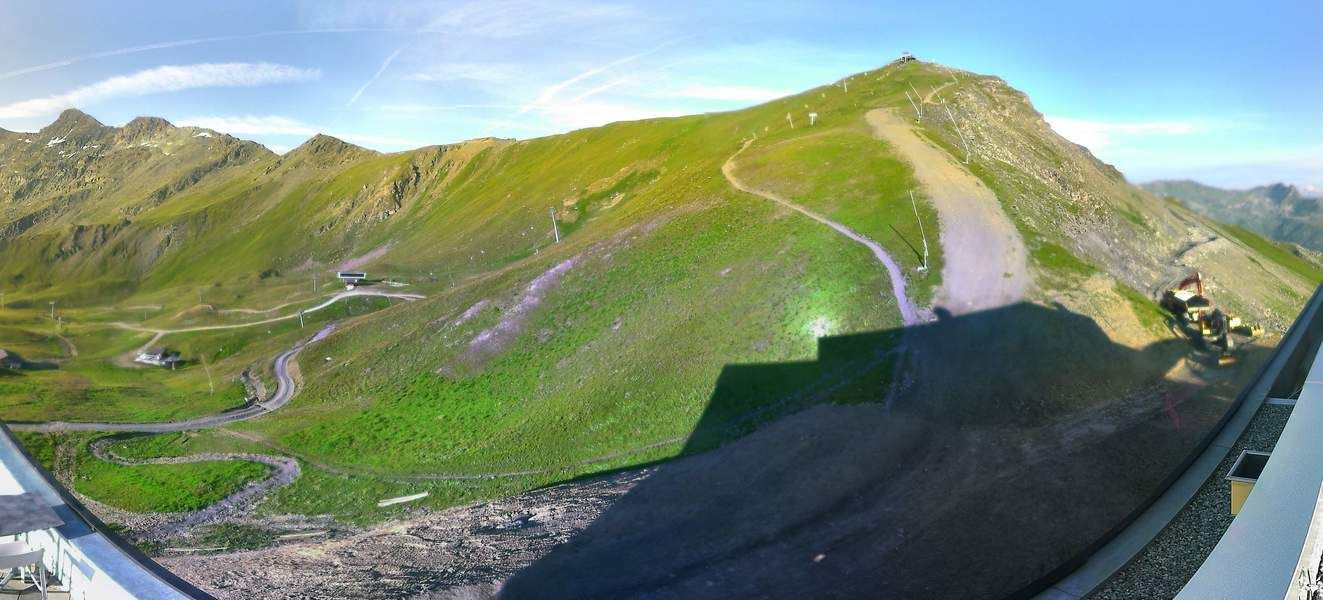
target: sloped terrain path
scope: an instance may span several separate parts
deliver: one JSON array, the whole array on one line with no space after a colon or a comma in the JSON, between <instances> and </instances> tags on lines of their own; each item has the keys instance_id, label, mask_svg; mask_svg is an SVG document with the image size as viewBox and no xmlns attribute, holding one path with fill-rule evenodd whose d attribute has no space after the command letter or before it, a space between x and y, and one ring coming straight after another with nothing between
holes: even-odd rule
<instances>
[{"instance_id":1,"label":"sloped terrain path","mask_svg":"<svg viewBox=\"0 0 1323 600\"><path fill-rule=\"evenodd\" d=\"M867 247L877 259L887 270L896 301L905 325L919 324L923 321L914 305L907 296L904 276L899 266L880 244L839 223L795 203L775 193L754 188L737 177L734 173L734 159L752 144L753 140L747 140L738 151L726 160L722 167L722 173L729 183L738 190L767 199L800 213L833 229L848 238Z\"/></svg>"},{"instance_id":2,"label":"sloped terrain path","mask_svg":"<svg viewBox=\"0 0 1323 600\"><path fill-rule=\"evenodd\" d=\"M907 120L888 109L876 109L867 113L866 118L876 137L892 145L903 160L912 166L915 176L938 212L940 223L940 238L944 259L941 287L933 303L955 314L962 314L1009 305L1023 298L1032 281L1027 265L1027 251L1015 226L1003 211L994 193L950 155L921 138Z\"/></svg>"},{"instance_id":3,"label":"sloped terrain path","mask_svg":"<svg viewBox=\"0 0 1323 600\"><path fill-rule=\"evenodd\" d=\"M247 514L254 505L273 491L290 484L301 474L298 461L290 457L245 453L203 453L186 456L131 460L115 455L109 447L112 438L102 438L89 445L92 455L98 459L120 465L129 466L156 464L178 464L230 460L240 460L260 463L271 467L270 475L251 482L239 490L209 506L196 511L164 514L143 533L154 539L165 539L187 533L195 527L233 520Z\"/></svg>"},{"instance_id":4,"label":"sloped terrain path","mask_svg":"<svg viewBox=\"0 0 1323 600\"><path fill-rule=\"evenodd\" d=\"M158 433L175 432L216 427L257 417L282 407L294 396L294 382L288 371L288 364L305 346L325 338L335 328L328 324L311 337L300 341L291 348L278 355L274 360L273 369L277 379L277 390L270 399L224 412L181 421L154 423L66 422L57 421L40 423L10 423L9 428L19 431L52 432L77 431Z\"/></svg>"}]
</instances>

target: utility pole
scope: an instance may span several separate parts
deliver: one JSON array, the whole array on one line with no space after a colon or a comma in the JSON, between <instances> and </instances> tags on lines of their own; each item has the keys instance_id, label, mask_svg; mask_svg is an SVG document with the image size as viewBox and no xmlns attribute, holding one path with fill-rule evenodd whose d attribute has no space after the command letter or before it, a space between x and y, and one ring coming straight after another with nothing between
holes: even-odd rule
<instances>
[{"instance_id":1,"label":"utility pole","mask_svg":"<svg viewBox=\"0 0 1323 600\"><path fill-rule=\"evenodd\" d=\"M55 304L57 304L53 301L49 301L50 309L50 316L51 320L55 320Z\"/></svg>"},{"instance_id":2,"label":"utility pole","mask_svg":"<svg viewBox=\"0 0 1323 600\"><path fill-rule=\"evenodd\" d=\"M317 291L317 278L315 272L312 276L312 289L315 294Z\"/></svg>"},{"instance_id":3,"label":"utility pole","mask_svg":"<svg viewBox=\"0 0 1323 600\"><path fill-rule=\"evenodd\" d=\"M909 100L917 115L917 120L920 121L922 120L922 110L921 108L910 95L909 91L904 91L908 101Z\"/></svg>"},{"instance_id":4,"label":"utility pole","mask_svg":"<svg viewBox=\"0 0 1323 600\"><path fill-rule=\"evenodd\" d=\"M206 373L208 378L209 389L209 393L214 396L214 385L207 360L204 352L201 357L204 367Z\"/></svg>"},{"instance_id":5,"label":"utility pole","mask_svg":"<svg viewBox=\"0 0 1323 600\"><path fill-rule=\"evenodd\" d=\"M300 325L301 330L305 326L304 321L304 312L301 308L298 313L299 317Z\"/></svg>"},{"instance_id":6,"label":"utility pole","mask_svg":"<svg viewBox=\"0 0 1323 600\"><path fill-rule=\"evenodd\" d=\"M925 233L922 225L922 221L917 210L917 205L911 189L909 194L914 212L920 229L923 242L923 264L917 270L921 272L926 272L928 269L928 263L929 251Z\"/></svg>"},{"instance_id":7,"label":"utility pole","mask_svg":"<svg viewBox=\"0 0 1323 600\"><path fill-rule=\"evenodd\" d=\"M969 163L971 152L967 140L963 134L950 109L944 102L943 105L946 110L957 133L961 140L965 150L966 151L965 164Z\"/></svg>"},{"instance_id":8,"label":"utility pole","mask_svg":"<svg viewBox=\"0 0 1323 600\"><path fill-rule=\"evenodd\" d=\"M556 221L555 212L554 206L549 208L550 215L553 228L553 232L555 237L555 241L557 244L560 240L558 229L558 225Z\"/></svg>"}]
</instances>

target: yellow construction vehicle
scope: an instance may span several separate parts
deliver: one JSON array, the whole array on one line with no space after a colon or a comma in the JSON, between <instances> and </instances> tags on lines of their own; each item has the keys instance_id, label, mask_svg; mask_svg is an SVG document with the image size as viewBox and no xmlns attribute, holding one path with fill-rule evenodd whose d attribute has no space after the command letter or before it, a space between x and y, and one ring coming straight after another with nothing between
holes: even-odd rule
<instances>
[{"instance_id":1,"label":"yellow construction vehicle","mask_svg":"<svg viewBox=\"0 0 1323 600\"><path fill-rule=\"evenodd\" d=\"M1201 274L1195 272L1164 293L1160 305L1185 323L1193 326L1204 340L1212 339L1212 345L1220 348L1217 365L1222 366L1234 364L1237 360L1233 354L1235 341L1231 334L1235 333L1248 337L1253 337L1263 332L1259 327L1245 323L1238 317L1232 317L1213 304L1206 295Z\"/></svg>"}]
</instances>

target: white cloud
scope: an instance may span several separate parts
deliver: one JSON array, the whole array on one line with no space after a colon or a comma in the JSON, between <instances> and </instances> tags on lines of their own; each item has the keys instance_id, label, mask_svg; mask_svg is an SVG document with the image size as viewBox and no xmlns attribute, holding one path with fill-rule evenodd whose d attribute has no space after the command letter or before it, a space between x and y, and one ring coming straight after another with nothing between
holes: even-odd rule
<instances>
[{"instance_id":1,"label":"white cloud","mask_svg":"<svg viewBox=\"0 0 1323 600\"><path fill-rule=\"evenodd\" d=\"M549 29L638 18L638 13L630 8L606 4L546 2L538 0L477 0L463 3L448 2L414 1L397 2L385 6L370 2L312 3L308 5L310 25L314 27L357 27L368 26L410 30L495 39L507 39L528 35Z\"/></svg>"},{"instance_id":2,"label":"white cloud","mask_svg":"<svg viewBox=\"0 0 1323 600\"><path fill-rule=\"evenodd\" d=\"M1047 116L1046 119L1054 131L1071 141L1086 147L1096 152L1113 145L1124 138L1170 136L1181 136L1208 131L1207 125L1184 121L1114 122L1079 119L1065 117Z\"/></svg>"},{"instance_id":3,"label":"white cloud","mask_svg":"<svg viewBox=\"0 0 1323 600\"><path fill-rule=\"evenodd\" d=\"M575 129L598 126L617 121L629 121L653 118L681 116L688 113L684 110L655 107L645 107L612 103L577 102L541 107L539 110L550 122L563 129Z\"/></svg>"},{"instance_id":4,"label":"white cloud","mask_svg":"<svg viewBox=\"0 0 1323 600\"><path fill-rule=\"evenodd\" d=\"M483 135L489 135L509 130L533 131L543 133L550 133L599 126L614 122L681 116L689 114L686 110L660 107L651 107L617 103L599 102L567 102L536 107L535 111L545 122L533 123L510 120L498 121L485 131Z\"/></svg>"},{"instance_id":5,"label":"white cloud","mask_svg":"<svg viewBox=\"0 0 1323 600\"><path fill-rule=\"evenodd\" d=\"M794 93L784 90L751 86L729 85L692 85L681 88L656 94L660 97L687 98L709 100L751 102L763 102L787 96Z\"/></svg>"},{"instance_id":6,"label":"white cloud","mask_svg":"<svg viewBox=\"0 0 1323 600\"><path fill-rule=\"evenodd\" d=\"M580 102L586 99L634 80L632 77L624 77L603 84L578 94L567 102L571 104Z\"/></svg>"},{"instance_id":7,"label":"white cloud","mask_svg":"<svg viewBox=\"0 0 1323 600\"><path fill-rule=\"evenodd\" d=\"M248 87L276 83L307 81L320 78L320 70L299 68L286 65L265 63L204 63L200 64L157 67L128 75L113 77L60 94L20 101L0 106L0 118L34 117L56 113L67 108L92 104L99 101L120 97L129 97L207 87Z\"/></svg>"},{"instance_id":8,"label":"white cloud","mask_svg":"<svg viewBox=\"0 0 1323 600\"><path fill-rule=\"evenodd\" d=\"M426 146L435 142L396 137L337 132L309 124L283 116L207 116L193 117L179 120L177 125L205 128L237 136L282 136L306 138L322 133L353 143L380 149L394 150Z\"/></svg>"},{"instance_id":9,"label":"white cloud","mask_svg":"<svg viewBox=\"0 0 1323 600\"><path fill-rule=\"evenodd\" d=\"M298 35L355 33L392 31L380 28L325 28L321 29L280 30L250 34L219 36L178 40L115 49L65 58L55 61L0 73L0 80L7 79L27 74L52 70L86 61L150 51L210 43L227 42L249 39Z\"/></svg>"},{"instance_id":10,"label":"white cloud","mask_svg":"<svg viewBox=\"0 0 1323 600\"><path fill-rule=\"evenodd\" d=\"M421 82L447 82L465 80L487 83L504 83L517 80L525 76L525 70L518 65L505 63L450 63L432 66L404 76L405 80Z\"/></svg>"},{"instance_id":11,"label":"white cloud","mask_svg":"<svg viewBox=\"0 0 1323 600\"><path fill-rule=\"evenodd\" d=\"M440 105L428 104L392 104L373 107L369 110L377 110L389 112L404 113L444 112L474 110L512 110L521 108L521 105L490 103L463 103L459 104L444 104Z\"/></svg>"},{"instance_id":12,"label":"white cloud","mask_svg":"<svg viewBox=\"0 0 1323 600\"><path fill-rule=\"evenodd\" d=\"M357 90L345 106L352 106L359 98L374 82L378 80L383 73L398 56L404 48L400 47L387 57L372 76L361 86Z\"/></svg>"},{"instance_id":13,"label":"white cloud","mask_svg":"<svg viewBox=\"0 0 1323 600\"><path fill-rule=\"evenodd\" d=\"M624 57L596 67L591 68L569 78L546 87L541 91L535 99L522 107L516 114L523 114L531 110L545 106L552 102L562 91L581 82L618 67L648 56L676 43L679 40L672 40L639 53Z\"/></svg>"},{"instance_id":14,"label":"white cloud","mask_svg":"<svg viewBox=\"0 0 1323 600\"><path fill-rule=\"evenodd\" d=\"M179 120L176 125L205 128L237 136L250 135L272 135L311 136L319 133L317 129L294 119L278 116L204 116Z\"/></svg>"}]
</instances>

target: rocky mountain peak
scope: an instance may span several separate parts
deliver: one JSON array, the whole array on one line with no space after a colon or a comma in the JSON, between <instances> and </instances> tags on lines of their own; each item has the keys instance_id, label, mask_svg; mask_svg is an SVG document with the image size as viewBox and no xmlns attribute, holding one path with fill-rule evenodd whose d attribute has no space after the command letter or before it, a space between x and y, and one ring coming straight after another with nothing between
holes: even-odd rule
<instances>
[{"instance_id":1,"label":"rocky mountain peak","mask_svg":"<svg viewBox=\"0 0 1323 600\"><path fill-rule=\"evenodd\" d=\"M145 116L139 116L130 121L121 128L123 135L130 137L138 137L150 135L160 131L175 128L170 122L162 118Z\"/></svg>"},{"instance_id":2,"label":"rocky mountain peak","mask_svg":"<svg viewBox=\"0 0 1323 600\"><path fill-rule=\"evenodd\" d=\"M61 139L84 140L100 136L109 128L90 115L79 110L70 108L63 111L55 121L40 130L38 136L54 139Z\"/></svg>"},{"instance_id":3,"label":"rocky mountain peak","mask_svg":"<svg viewBox=\"0 0 1323 600\"><path fill-rule=\"evenodd\" d=\"M1270 200L1276 203L1281 203L1286 201L1299 195L1295 187L1292 185L1281 183L1274 183L1263 188L1264 195Z\"/></svg>"},{"instance_id":4,"label":"rocky mountain peak","mask_svg":"<svg viewBox=\"0 0 1323 600\"><path fill-rule=\"evenodd\" d=\"M330 165L338 163L343 160L367 154L375 154L374 151L351 144L329 135L317 134L304 143L287 154L285 159L290 160L297 159L312 162L319 165Z\"/></svg>"},{"instance_id":5,"label":"rocky mountain peak","mask_svg":"<svg viewBox=\"0 0 1323 600\"><path fill-rule=\"evenodd\" d=\"M48 130L57 130L66 131L71 128L80 128L103 127L105 126L90 115L74 108L70 108L63 111L56 120L46 127L42 129L42 133Z\"/></svg>"}]
</instances>

